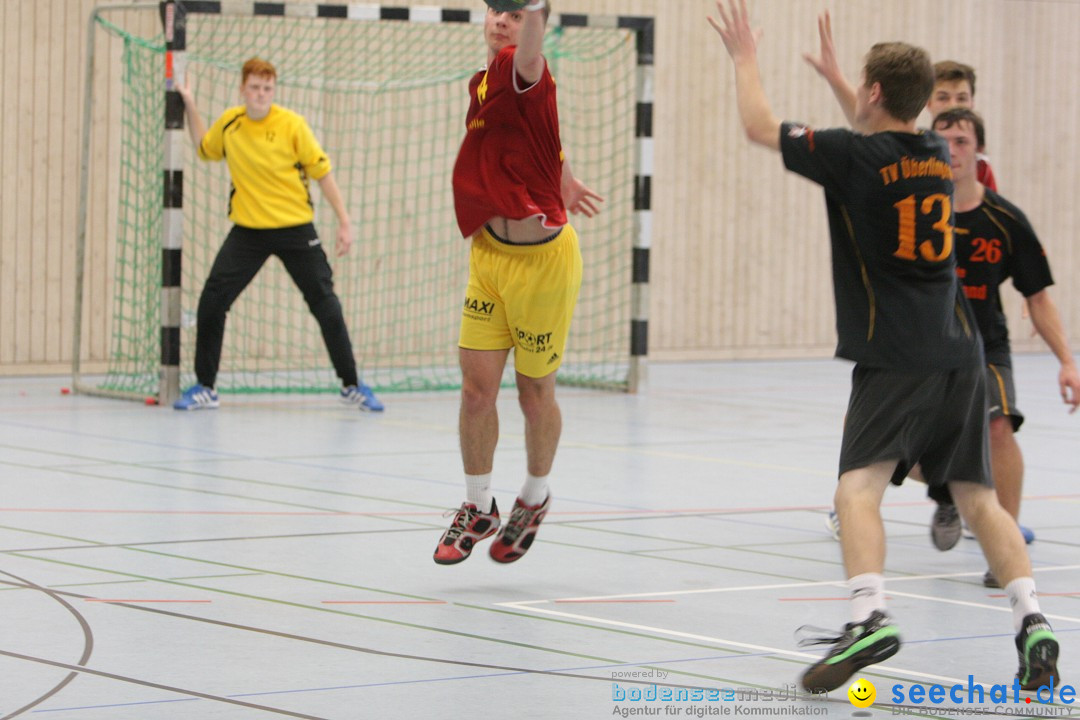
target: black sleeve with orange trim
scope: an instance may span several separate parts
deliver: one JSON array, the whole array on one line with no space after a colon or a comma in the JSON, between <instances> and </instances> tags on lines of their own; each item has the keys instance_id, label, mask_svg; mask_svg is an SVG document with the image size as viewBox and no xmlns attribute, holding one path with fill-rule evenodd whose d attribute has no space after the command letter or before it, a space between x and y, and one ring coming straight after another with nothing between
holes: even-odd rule
<instances>
[{"instance_id":1,"label":"black sleeve with orange trim","mask_svg":"<svg viewBox=\"0 0 1080 720\"><path fill-rule=\"evenodd\" d=\"M784 122L780 129L780 148L785 166L789 170L820 185L830 192L843 194L852 164L852 142L855 135L852 131L840 128L817 130L798 123Z\"/></svg>"}]
</instances>

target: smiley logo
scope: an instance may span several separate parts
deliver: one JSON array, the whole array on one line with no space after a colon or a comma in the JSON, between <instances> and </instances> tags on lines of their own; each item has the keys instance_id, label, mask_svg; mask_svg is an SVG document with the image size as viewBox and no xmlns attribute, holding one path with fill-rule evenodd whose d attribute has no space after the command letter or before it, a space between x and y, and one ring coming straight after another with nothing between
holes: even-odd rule
<instances>
[{"instance_id":1,"label":"smiley logo","mask_svg":"<svg viewBox=\"0 0 1080 720\"><path fill-rule=\"evenodd\" d=\"M876 697L876 689L872 683L864 679L860 678L848 688L848 696L850 701L855 707L862 708L869 707L874 701Z\"/></svg>"}]
</instances>

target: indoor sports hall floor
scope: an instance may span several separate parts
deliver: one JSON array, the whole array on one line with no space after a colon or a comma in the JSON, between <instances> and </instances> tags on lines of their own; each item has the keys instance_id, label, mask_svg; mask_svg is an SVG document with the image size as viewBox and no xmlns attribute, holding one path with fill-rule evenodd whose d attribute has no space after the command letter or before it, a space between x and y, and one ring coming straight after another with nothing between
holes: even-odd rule
<instances>
[{"instance_id":1,"label":"indoor sports hall floor","mask_svg":"<svg viewBox=\"0 0 1080 720\"><path fill-rule=\"evenodd\" d=\"M103 720L298 718L555 718L763 716L818 717L958 716L946 712L1080 714L1072 705L917 704L898 712L889 707L893 686L967 683L1010 684L1017 667L1007 600L980 584L986 566L973 539L944 554L931 547L926 526L932 508L914 483L886 494L887 594L906 643L898 655L865 673L883 704L857 711L842 688L820 702L793 693L802 668L819 650L797 648L793 633L803 623L838 629L848 619L838 546L825 531L850 371L844 362L824 360L652 366L647 395L563 389L564 434L553 477L554 505L530 554L513 566L496 566L481 549L458 567L435 566L430 555L463 491L456 435L457 394L385 395L387 412L371 416L339 406L332 396L223 397L221 410L186 414L127 402L59 394L67 379L0 380L0 717ZM1080 686L1080 486L1077 482L1080 415L1068 416L1058 397L1052 357L1018 356L1015 377L1027 422L1019 436L1028 464L1023 519L1038 535L1030 549L1043 607L1063 642L1063 682ZM500 399L503 437L495 462L496 498L507 509L524 474L520 413L511 391Z\"/></svg>"}]
</instances>

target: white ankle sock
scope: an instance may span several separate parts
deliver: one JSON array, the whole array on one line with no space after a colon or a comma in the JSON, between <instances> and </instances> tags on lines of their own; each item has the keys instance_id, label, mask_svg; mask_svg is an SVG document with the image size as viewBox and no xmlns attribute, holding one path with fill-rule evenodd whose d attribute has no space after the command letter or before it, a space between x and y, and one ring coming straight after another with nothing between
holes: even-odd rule
<instances>
[{"instance_id":1,"label":"white ankle sock","mask_svg":"<svg viewBox=\"0 0 1080 720\"><path fill-rule=\"evenodd\" d=\"M491 488L491 473L479 475L472 475L466 474L465 478L467 489L467 502L475 504L480 511L486 513L490 513L493 499Z\"/></svg>"},{"instance_id":2,"label":"white ankle sock","mask_svg":"<svg viewBox=\"0 0 1080 720\"><path fill-rule=\"evenodd\" d=\"M534 506L543 503L548 494L548 485L547 480L548 476L537 477L527 473L527 478L521 490L519 496L524 504L530 506Z\"/></svg>"},{"instance_id":3,"label":"white ankle sock","mask_svg":"<svg viewBox=\"0 0 1080 720\"><path fill-rule=\"evenodd\" d=\"M883 575L879 573L866 573L848 579L848 586L850 593L850 604L853 622L860 622L867 619L873 611L878 610L885 611L884 580Z\"/></svg>"},{"instance_id":4,"label":"white ankle sock","mask_svg":"<svg viewBox=\"0 0 1080 720\"><path fill-rule=\"evenodd\" d=\"M1014 629L1017 633L1021 628L1023 620L1027 615L1040 612L1040 608L1034 581L1032 577L1021 577L1013 580L1004 588L1012 608Z\"/></svg>"}]
</instances>

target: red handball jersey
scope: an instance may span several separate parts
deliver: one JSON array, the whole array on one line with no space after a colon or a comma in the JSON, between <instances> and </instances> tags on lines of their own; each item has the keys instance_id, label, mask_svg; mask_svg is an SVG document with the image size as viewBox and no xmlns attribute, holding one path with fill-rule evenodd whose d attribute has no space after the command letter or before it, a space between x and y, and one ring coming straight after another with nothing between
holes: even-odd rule
<instances>
[{"instance_id":1,"label":"red handball jersey","mask_svg":"<svg viewBox=\"0 0 1080 720\"><path fill-rule=\"evenodd\" d=\"M977 157L977 180L986 187L997 192L996 179L987 157L985 155L979 154Z\"/></svg>"},{"instance_id":2,"label":"red handball jersey","mask_svg":"<svg viewBox=\"0 0 1080 720\"><path fill-rule=\"evenodd\" d=\"M457 221L463 236L470 237L494 216L517 220L538 216L545 227L556 229L566 224L567 218L561 195L562 155L554 80L545 65L542 77L528 89L515 73L513 59L516 48L512 45L500 51L488 68L477 73L470 82L470 105L466 119L467 131L454 166L453 185Z\"/></svg>"}]
</instances>

